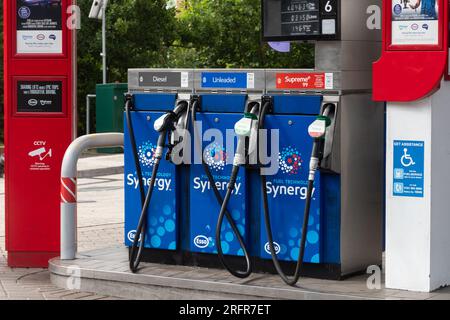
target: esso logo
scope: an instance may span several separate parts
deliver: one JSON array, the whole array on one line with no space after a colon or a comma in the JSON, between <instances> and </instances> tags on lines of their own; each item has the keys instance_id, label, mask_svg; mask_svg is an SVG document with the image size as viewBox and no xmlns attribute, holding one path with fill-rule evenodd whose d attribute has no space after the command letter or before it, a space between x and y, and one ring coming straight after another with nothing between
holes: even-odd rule
<instances>
[{"instance_id":1,"label":"esso logo","mask_svg":"<svg viewBox=\"0 0 450 320\"><path fill-rule=\"evenodd\" d=\"M129 241L133 242L136 234L136 230L132 230L128 232L127 237Z\"/></svg>"},{"instance_id":2,"label":"esso logo","mask_svg":"<svg viewBox=\"0 0 450 320\"><path fill-rule=\"evenodd\" d=\"M38 103L39 102L35 99L32 99L28 100L28 105L33 107L37 105Z\"/></svg>"},{"instance_id":3,"label":"esso logo","mask_svg":"<svg viewBox=\"0 0 450 320\"><path fill-rule=\"evenodd\" d=\"M208 238L206 236L202 235L199 235L194 238L193 242L196 247L203 249L208 247L210 242Z\"/></svg>"},{"instance_id":4,"label":"esso logo","mask_svg":"<svg viewBox=\"0 0 450 320\"><path fill-rule=\"evenodd\" d=\"M279 254L281 250L281 246L278 243L274 242L273 243L276 255L277 254ZM267 242L264 246L264 250L269 254L271 254L270 245L269 247L269 242Z\"/></svg>"},{"instance_id":5,"label":"esso logo","mask_svg":"<svg viewBox=\"0 0 450 320\"><path fill-rule=\"evenodd\" d=\"M41 41L45 39L45 35L41 34L39 34L36 36L37 40L41 40Z\"/></svg>"}]
</instances>

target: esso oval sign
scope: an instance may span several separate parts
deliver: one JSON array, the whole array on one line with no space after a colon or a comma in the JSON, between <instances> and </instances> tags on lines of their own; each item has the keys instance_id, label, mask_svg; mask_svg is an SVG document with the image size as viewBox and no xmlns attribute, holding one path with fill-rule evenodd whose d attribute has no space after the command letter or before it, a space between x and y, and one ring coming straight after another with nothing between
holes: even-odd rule
<instances>
[{"instance_id":1,"label":"esso oval sign","mask_svg":"<svg viewBox=\"0 0 450 320\"><path fill-rule=\"evenodd\" d=\"M127 237L129 241L133 242L136 234L136 230L132 230L128 232Z\"/></svg>"},{"instance_id":2,"label":"esso oval sign","mask_svg":"<svg viewBox=\"0 0 450 320\"><path fill-rule=\"evenodd\" d=\"M281 246L278 243L274 242L273 243L276 255L277 254L279 254L281 250ZM266 242L265 246L264 247L265 251L269 254L271 254L270 245L269 247L269 242Z\"/></svg>"},{"instance_id":3,"label":"esso oval sign","mask_svg":"<svg viewBox=\"0 0 450 320\"><path fill-rule=\"evenodd\" d=\"M210 242L208 238L206 236L202 235L199 235L194 238L193 242L196 247L203 249L208 247Z\"/></svg>"}]
</instances>

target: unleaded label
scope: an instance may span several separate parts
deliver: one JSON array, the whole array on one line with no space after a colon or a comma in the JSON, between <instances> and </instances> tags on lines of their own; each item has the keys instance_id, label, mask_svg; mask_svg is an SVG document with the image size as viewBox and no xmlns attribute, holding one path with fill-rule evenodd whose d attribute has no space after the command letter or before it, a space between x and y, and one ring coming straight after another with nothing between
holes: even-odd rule
<instances>
[{"instance_id":1,"label":"unleaded label","mask_svg":"<svg viewBox=\"0 0 450 320\"><path fill-rule=\"evenodd\" d=\"M201 78L201 84L202 88L219 88L242 89L254 89L255 85L255 73L237 72L203 72Z\"/></svg>"}]
</instances>

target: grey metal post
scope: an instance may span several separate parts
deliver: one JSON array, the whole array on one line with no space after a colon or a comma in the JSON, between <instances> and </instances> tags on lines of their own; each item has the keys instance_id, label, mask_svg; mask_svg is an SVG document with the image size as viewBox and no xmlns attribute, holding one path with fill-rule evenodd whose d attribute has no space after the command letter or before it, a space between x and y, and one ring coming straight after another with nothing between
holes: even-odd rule
<instances>
[{"instance_id":1,"label":"grey metal post","mask_svg":"<svg viewBox=\"0 0 450 320\"><path fill-rule=\"evenodd\" d=\"M61 230L61 248L61 260L71 260L75 259L77 248L77 193L76 189L77 185L77 162L82 152L87 149L103 147L123 147L124 137L122 133L104 133L100 134L94 134L82 136L72 142L66 151L63 159L61 171L61 201L60 208L61 222L60 226Z\"/></svg>"},{"instance_id":2,"label":"grey metal post","mask_svg":"<svg viewBox=\"0 0 450 320\"><path fill-rule=\"evenodd\" d=\"M87 135L90 134L90 102L91 98L96 98L96 95L94 94L87 94L86 97L86 133Z\"/></svg>"},{"instance_id":3,"label":"grey metal post","mask_svg":"<svg viewBox=\"0 0 450 320\"><path fill-rule=\"evenodd\" d=\"M102 50L103 70L103 84L107 84L107 62L106 55L107 57L106 48L106 3L107 2L103 1L102 10Z\"/></svg>"}]
</instances>

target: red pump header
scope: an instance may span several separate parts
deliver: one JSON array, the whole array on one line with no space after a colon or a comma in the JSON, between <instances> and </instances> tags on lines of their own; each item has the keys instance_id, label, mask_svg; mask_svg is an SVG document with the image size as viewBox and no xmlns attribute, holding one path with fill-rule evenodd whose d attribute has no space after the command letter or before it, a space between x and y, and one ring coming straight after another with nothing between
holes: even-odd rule
<instances>
[{"instance_id":1,"label":"red pump header","mask_svg":"<svg viewBox=\"0 0 450 320\"><path fill-rule=\"evenodd\" d=\"M383 35L382 56L373 66L373 98L377 101L389 101L404 102L418 100L434 92L439 86L446 69L448 53L448 0L383 0Z\"/></svg>"}]
</instances>

